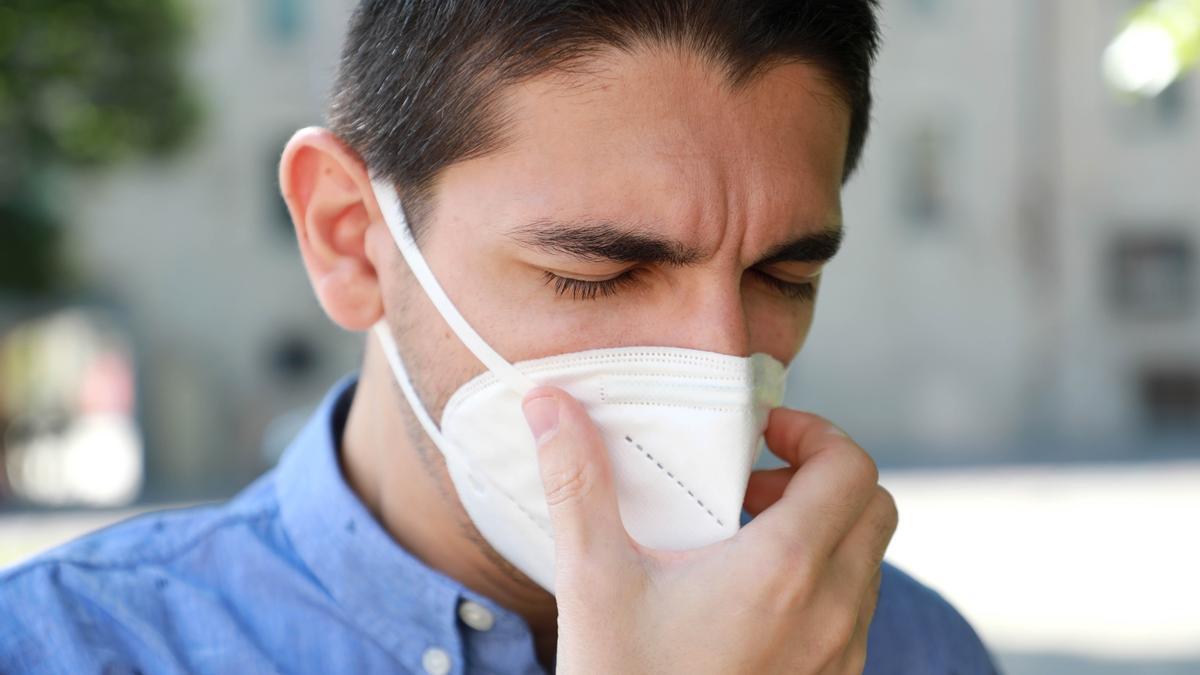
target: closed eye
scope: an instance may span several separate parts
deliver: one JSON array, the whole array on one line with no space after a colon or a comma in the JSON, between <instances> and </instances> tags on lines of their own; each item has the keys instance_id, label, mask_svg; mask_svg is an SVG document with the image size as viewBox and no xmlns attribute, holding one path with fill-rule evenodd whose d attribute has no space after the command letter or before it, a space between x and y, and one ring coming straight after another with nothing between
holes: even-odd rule
<instances>
[{"instance_id":1,"label":"closed eye","mask_svg":"<svg viewBox=\"0 0 1200 675\"><path fill-rule=\"evenodd\" d=\"M634 268L625 271L615 277L602 280L585 280L563 276L547 271L542 272L546 285L552 286L556 295L561 297L569 295L574 300L594 300L598 298L613 296L622 289L637 282L638 270Z\"/></svg>"},{"instance_id":2,"label":"closed eye","mask_svg":"<svg viewBox=\"0 0 1200 675\"><path fill-rule=\"evenodd\" d=\"M545 284L552 287L557 297L569 296L575 300L594 300L613 296L623 289L637 283L639 270L633 267L610 279L598 280L585 280L564 276L547 271L543 272ZM801 282L789 282L761 270L751 269L750 272L760 281L776 292L788 299L810 302L816 298L816 276L813 281Z\"/></svg>"},{"instance_id":3,"label":"closed eye","mask_svg":"<svg viewBox=\"0 0 1200 675\"><path fill-rule=\"evenodd\" d=\"M810 302L815 299L816 291L816 285L815 280L820 277L813 277L814 281L800 282L789 282L757 269L749 270L761 281L771 288L787 298L806 302Z\"/></svg>"}]
</instances>

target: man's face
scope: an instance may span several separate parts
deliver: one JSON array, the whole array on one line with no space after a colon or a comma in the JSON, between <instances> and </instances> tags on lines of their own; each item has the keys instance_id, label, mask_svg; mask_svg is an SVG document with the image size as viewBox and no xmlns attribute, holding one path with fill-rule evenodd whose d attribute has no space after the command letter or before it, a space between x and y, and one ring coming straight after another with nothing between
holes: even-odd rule
<instances>
[{"instance_id":1,"label":"man's face","mask_svg":"<svg viewBox=\"0 0 1200 675\"><path fill-rule=\"evenodd\" d=\"M811 325L818 275L835 246L841 222L839 198L849 124L849 110L816 67L804 64L776 65L735 92L720 71L678 50L611 54L590 63L587 74L548 75L510 89L502 100L511 125L503 150L448 167L437 184L431 216L422 224L421 249L448 294L475 329L509 362L595 348L627 346L673 346L739 355L764 351L787 364L799 350ZM376 238L374 255L388 261L381 273L386 311L422 396L436 420L452 391L485 369L451 332L409 274L390 242Z\"/></svg>"}]
</instances>

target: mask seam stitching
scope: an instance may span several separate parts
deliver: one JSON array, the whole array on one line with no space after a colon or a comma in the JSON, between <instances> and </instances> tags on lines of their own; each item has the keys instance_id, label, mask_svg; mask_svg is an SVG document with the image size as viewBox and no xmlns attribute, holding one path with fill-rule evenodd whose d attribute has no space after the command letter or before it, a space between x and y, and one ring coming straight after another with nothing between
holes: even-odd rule
<instances>
[{"instance_id":1,"label":"mask seam stitching","mask_svg":"<svg viewBox=\"0 0 1200 675\"><path fill-rule=\"evenodd\" d=\"M695 379L708 379L722 381L746 381L756 379L753 374L745 374L734 369L727 369L716 374L707 374L701 375L673 372L669 370L643 371L618 371L614 373L632 377L662 376ZM548 364L541 366L530 366L522 368L522 372L529 374L541 373L547 371L551 371L583 365L593 367L610 365L614 363L630 363L626 360L616 360L609 362L591 362L584 364L580 362L570 363ZM681 366L690 366L696 364L673 364Z\"/></svg>"},{"instance_id":2,"label":"mask seam stitching","mask_svg":"<svg viewBox=\"0 0 1200 675\"><path fill-rule=\"evenodd\" d=\"M691 497L695 503L709 515L719 526L723 528L724 524L721 519L714 514L692 491L669 470L665 468L661 462L657 460L639 444L633 440L630 436L626 435L624 440L641 452L643 456L653 463Z\"/></svg>"},{"instance_id":3,"label":"mask seam stitching","mask_svg":"<svg viewBox=\"0 0 1200 675\"><path fill-rule=\"evenodd\" d=\"M603 377L650 378L666 377L675 379L719 381L714 387L731 388L735 386L742 388L752 389L754 379L738 376L691 375L665 372L621 372L617 373L603 373ZM445 408L450 409L451 405L489 387L497 385L504 385L503 381L490 372L485 372L479 376L479 380L474 383L469 382L453 395ZM527 374L539 374L542 370L551 369L551 365L544 368L533 368L522 370ZM684 387L689 385L658 385ZM732 384L722 384L727 382Z\"/></svg>"},{"instance_id":4,"label":"mask seam stitching","mask_svg":"<svg viewBox=\"0 0 1200 675\"><path fill-rule=\"evenodd\" d=\"M505 498L530 520L536 527L549 537L553 538L552 532L538 520L535 516L505 490L501 488L488 476L481 476L482 479L486 481L489 490L493 490ZM466 468L468 474L475 475L468 465Z\"/></svg>"},{"instance_id":5,"label":"mask seam stitching","mask_svg":"<svg viewBox=\"0 0 1200 675\"><path fill-rule=\"evenodd\" d=\"M739 384L727 384L723 382L715 382L707 384L699 383L653 382L654 387L665 388L686 389L691 390L698 389L722 391L744 391L756 389L751 383ZM651 373L647 374L606 373L601 376L607 380L614 380L620 378L628 378L633 379L642 378L646 379L664 377L677 378L668 374ZM701 379L718 379L701 376L678 376L678 378ZM733 378L720 378L724 380Z\"/></svg>"}]
</instances>

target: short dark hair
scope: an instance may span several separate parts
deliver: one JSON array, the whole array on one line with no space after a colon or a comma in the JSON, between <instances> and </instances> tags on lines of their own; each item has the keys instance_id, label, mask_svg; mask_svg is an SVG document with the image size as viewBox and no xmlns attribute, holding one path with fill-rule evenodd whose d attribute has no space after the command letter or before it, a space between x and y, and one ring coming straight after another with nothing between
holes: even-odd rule
<instances>
[{"instance_id":1,"label":"short dark hair","mask_svg":"<svg viewBox=\"0 0 1200 675\"><path fill-rule=\"evenodd\" d=\"M429 197L439 173L452 164L497 150L503 145L504 120L498 110L497 95L504 87L558 68L568 68L607 47L630 51L641 45L684 45L723 68L732 83L740 85L768 66L784 62L809 62L821 68L849 106L851 119L843 180L855 170L867 135L871 106L870 75L879 43L876 0L361 0L351 17L328 114L329 127L363 157L370 172L395 184L414 226L428 215Z\"/></svg>"}]
</instances>

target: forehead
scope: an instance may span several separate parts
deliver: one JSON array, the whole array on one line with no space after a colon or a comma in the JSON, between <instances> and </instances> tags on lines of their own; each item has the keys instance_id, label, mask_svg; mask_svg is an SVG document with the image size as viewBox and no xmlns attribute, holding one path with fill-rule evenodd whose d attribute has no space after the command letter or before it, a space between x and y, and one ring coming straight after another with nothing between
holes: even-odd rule
<instances>
[{"instance_id":1,"label":"forehead","mask_svg":"<svg viewBox=\"0 0 1200 675\"><path fill-rule=\"evenodd\" d=\"M687 235L697 245L717 244L734 228L752 237L755 226L765 238L793 235L838 223L841 182L850 118L848 108L818 66L791 62L768 68L736 89L720 68L683 49L648 49L632 52L608 51L569 73L553 72L509 88L500 99L506 138L501 151L452 166L442 175L440 195L462 205L458 189L470 190L470 201L488 209L491 219L519 222L521 218L604 218L659 223L672 234Z\"/></svg>"}]
</instances>

